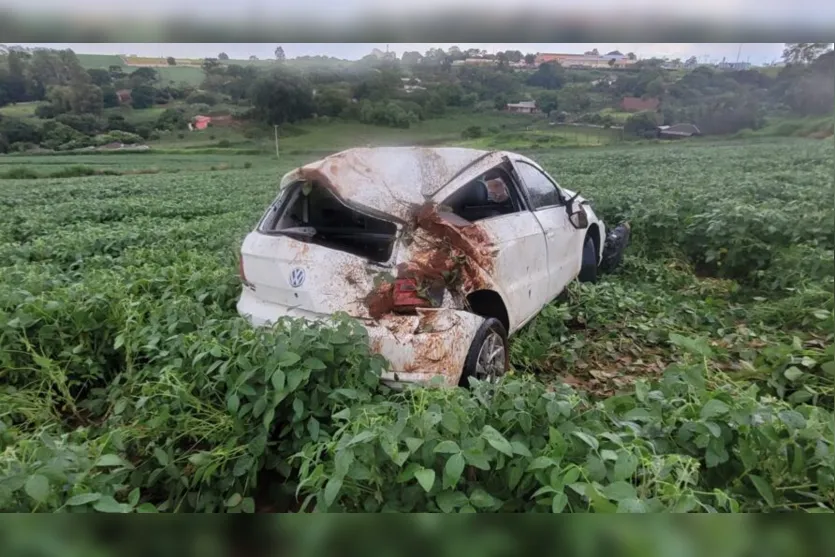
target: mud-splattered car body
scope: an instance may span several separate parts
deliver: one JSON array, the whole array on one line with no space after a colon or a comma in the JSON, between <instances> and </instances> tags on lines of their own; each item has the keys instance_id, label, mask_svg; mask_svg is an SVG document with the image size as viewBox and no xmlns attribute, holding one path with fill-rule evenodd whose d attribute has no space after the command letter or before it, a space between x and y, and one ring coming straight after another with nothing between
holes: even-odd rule
<instances>
[{"instance_id":1,"label":"mud-splattered car body","mask_svg":"<svg viewBox=\"0 0 835 557\"><path fill-rule=\"evenodd\" d=\"M391 382L425 382L439 375L449 386L459 383L469 350L486 318L498 320L509 335L518 330L564 289L582 271L584 245L593 245L595 266L601 259L606 235L604 225L582 198L562 188L532 160L514 153L452 148L404 148L350 149L289 172L282 178L278 197L242 245L241 272L244 286L237 310L258 326L287 315L321 320L341 311L361 320L368 330L371 349L387 358L392 370L383 378Z\"/></svg>"}]
</instances>

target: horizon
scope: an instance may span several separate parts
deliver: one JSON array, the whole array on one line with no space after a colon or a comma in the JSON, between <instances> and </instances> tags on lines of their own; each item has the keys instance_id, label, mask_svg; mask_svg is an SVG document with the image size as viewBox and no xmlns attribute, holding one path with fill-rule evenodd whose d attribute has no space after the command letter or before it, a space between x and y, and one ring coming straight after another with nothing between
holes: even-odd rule
<instances>
[{"instance_id":1,"label":"horizon","mask_svg":"<svg viewBox=\"0 0 835 557\"><path fill-rule=\"evenodd\" d=\"M523 54L534 53L582 53L596 48L602 53L618 50L624 54L632 52L640 59L655 58L679 59L683 61L694 55L701 62L715 63L722 60L748 62L758 65L771 63L780 59L784 43L540 43L317 43L18 43L6 45L40 48L72 49L76 54L97 55L132 55L164 58L170 56L177 58L214 58L221 52L227 53L232 60L246 60L253 54L260 60L273 59L275 47L282 46L288 59L306 56L324 56L350 61L356 61L371 53L373 49L394 52L399 60L406 51L417 51L423 54L431 48L443 48L444 52L454 45L465 51L474 48L492 53L508 50L520 50Z\"/></svg>"}]
</instances>

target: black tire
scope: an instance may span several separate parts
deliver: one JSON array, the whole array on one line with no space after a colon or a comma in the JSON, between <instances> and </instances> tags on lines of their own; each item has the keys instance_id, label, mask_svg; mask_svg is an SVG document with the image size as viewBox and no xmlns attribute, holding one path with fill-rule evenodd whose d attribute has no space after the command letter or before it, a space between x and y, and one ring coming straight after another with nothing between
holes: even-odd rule
<instances>
[{"instance_id":1,"label":"black tire","mask_svg":"<svg viewBox=\"0 0 835 557\"><path fill-rule=\"evenodd\" d=\"M580 282L588 282L593 283L597 282L598 272L598 266L597 255L594 242L591 236L587 236L583 246L582 263L581 269L578 277Z\"/></svg>"},{"instance_id":2,"label":"black tire","mask_svg":"<svg viewBox=\"0 0 835 557\"><path fill-rule=\"evenodd\" d=\"M486 380L494 382L507 372L509 365L509 345L507 332L500 320L493 318L488 318L482 324L475 336L470 346L458 386L469 387L469 377L474 377L482 381ZM501 342L503 353L500 369L493 372L490 377L486 377L479 367L479 357L482 351L482 347L488 348L488 342L496 342L497 340Z\"/></svg>"}]
</instances>

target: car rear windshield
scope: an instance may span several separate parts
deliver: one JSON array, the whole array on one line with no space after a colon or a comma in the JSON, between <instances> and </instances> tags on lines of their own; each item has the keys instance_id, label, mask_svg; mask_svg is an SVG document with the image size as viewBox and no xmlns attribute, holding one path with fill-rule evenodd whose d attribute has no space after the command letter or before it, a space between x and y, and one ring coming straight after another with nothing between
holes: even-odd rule
<instances>
[{"instance_id":1,"label":"car rear windshield","mask_svg":"<svg viewBox=\"0 0 835 557\"><path fill-rule=\"evenodd\" d=\"M346 252L378 262L385 262L390 258L398 229L394 223L362 213L345 205L326 188L315 182L298 182L289 186L280 196L263 220L259 229L261 233L286 235L299 240Z\"/></svg>"}]
</instances>

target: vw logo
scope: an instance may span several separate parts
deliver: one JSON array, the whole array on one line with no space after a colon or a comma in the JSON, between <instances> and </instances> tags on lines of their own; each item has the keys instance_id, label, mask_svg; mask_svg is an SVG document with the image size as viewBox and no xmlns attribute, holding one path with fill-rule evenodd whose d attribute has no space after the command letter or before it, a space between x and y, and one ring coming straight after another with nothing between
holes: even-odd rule
<instances>
[{"instance_id":1,"label":"vw logo","mask_svg":"<svg viewBox=\"0 0 835 557\"><path fill-rule=\"evenodd\" d=\"M295 288L302 286L305 280L306 276L305 270L301 268L295 268L290 272L289 282L292 287Z\"/></svg>"}]
</instances>

